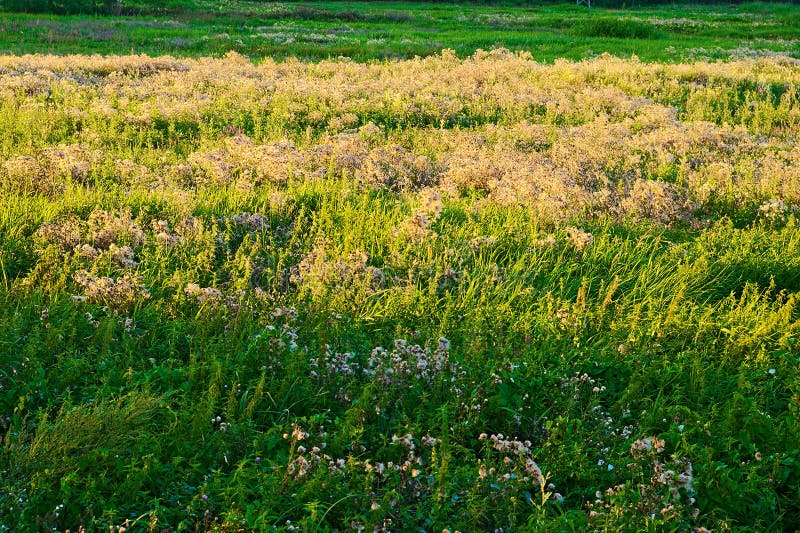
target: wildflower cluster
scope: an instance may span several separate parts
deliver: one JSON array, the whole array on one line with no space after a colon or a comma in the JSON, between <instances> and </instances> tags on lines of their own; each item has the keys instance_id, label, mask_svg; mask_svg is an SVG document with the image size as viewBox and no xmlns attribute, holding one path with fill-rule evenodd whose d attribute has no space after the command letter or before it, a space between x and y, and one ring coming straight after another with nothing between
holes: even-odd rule
<instances>
[{"instance_id":1,"label":"wildflower cluster","mask_svg":"<svg viewBox=\"0 0 800 533\"><path fill-rule=\"evenodd\" d=\"M415 344L409 344L403 339L397 339L391 352L380 346L373 349L363 370L366 375L371 376L379 383L396 387L403 387L418 381L430 385L441 379L447 382L455 382L465 374L459 364L450 354L450 344L448 340L442 337L438 341L435 349L425 348Z\"/></svg>"},{"instance_id":2,"label":"wildflower cluster","mask_svg":"<svg viewBox=\"0 0 800 533\"><path fill-rule=\"evenodd\" d=\"M763 87L797 81L791 64L780 58L686 65L651 65L605 57L590 62L537 65L527 54L494 49L460 61L452 53L405 62L401 66L330 61L311 66L266 62L256 67L235 54L216 61L118 58L119 70L107 61L101 68L94 59L41 57L3 60L2 90L15 87L21 77L45 85L56 83L45 72L58 73L65 100L91 97L92 107L81 111L81 119L123 120L151 130L155 121L199 126L205 113L213 112L214 99L230 93L234 116L259 116L263 102L252 95L267 91L272 94L268 108L279 130L278 139L228 122L222 132L180 160L147 165L98 150L106 133L86 131L80 143L50 147L36 154L12 154L0 167L0 181L8 188L58 195L71 182L89 183L96 176L126 185L201 187L228 184L248 193L263 185L284 186L295 179L346 178L364 186L395 191L436 189L449 195L481 190L495 203L527 206L541 217L565 221L581 213L651 221L664 226L694 222L710 209L748 207L751 218L766 201L782 202L790 211L800 204L795 173L800 151L786 140L798 126L796 90L787 90L776 102ZM394 138L387 125L398 125L417 135L430 128L463 123L479 124L474 129L445 128L421 143ZM737 127L726 117L715 115L713 101L724 99L752 102L736 110ZM423 230L436 218L436 210L421 210L407 228ZM98 70L109 75L90 85L69 83L85 75L97 75ZM323 132L311 143L299 143L295 130ZM35 124L42 111L22 106L27 121ZM759 87L745 90L739 80L758 75ZM131 85L129 75L148 71L147 83ZM674 86L673 79L712 80ZM180 67L163 69L162 60ZM212 98L201 89L208 81Z\"/></svg>"},{"instance_id":3,"label":"wildflower cluster","mask_svg":"<svg viewBox=\"0 0 800 533\"><path fill-rule=\"evenodd\" d=\"M74 251L80 256L94 258L104 251L109 251L115 262L128 263L132 262L133 249L141 246L144 240L144 233L141 227L132 220L130 209L113 213L103 210L94 210L85 222L73 217L60 222L48 222L39 227L36 235L46 244L51 244L57 246L65 251Z\"/></svg>"},{"instance_id":4,"label":"wildflower cluster","mask_svg":"<svg viewBox=\"0 0 800 533\"><path fill-rule=\"evenodd\" d=\"M663 524L679 524L685 527L693 525L702 529L698 522L700 513L695 496L693 467L689 458L672 456L665 460L662 456L665 450L665 441L656 437L643 437L636 440L631 444L630 453L634 460L626 466L641 481L636 484L621 484L596 493L594 501L587 504L590 519L600 521L610 514L635 512L652 518Z\"/></svg>"},{"instance_id":5,"label":"wildflower cluster","mask_svg":"<svg viewBox=\"0 0 800 533\"><path fill-rule=\"evenodd\" d=\"M116 309L123 309L134 305L150 296L148 289L144 286L140 278L128 272L117 278L103 277L94 276L83 269L75 274L74 279L84 289L84 295L74 298L81 301L85 300L91 302L109 306Z\"/></svg>"}]
</instances>

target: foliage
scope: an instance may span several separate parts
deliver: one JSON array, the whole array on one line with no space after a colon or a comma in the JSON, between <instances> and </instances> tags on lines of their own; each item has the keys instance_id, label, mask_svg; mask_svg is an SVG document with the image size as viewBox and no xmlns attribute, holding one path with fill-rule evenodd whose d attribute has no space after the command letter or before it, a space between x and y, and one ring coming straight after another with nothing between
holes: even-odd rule
<instances>
[{"instance_id":1,"label":"foliage","mask_svg":"<svg viewBox=\"0 0 800 533\"><path fill-rule=\"evenodd\" d=\"M38 13L73 14L86 14L99 12L107 9L110 4L93 0L1 0L0 7L13 12Z\"/></svg>"},{"instance_id":2,"label":"foliage","mask_svg":"<svg viewBox=\"0 0 800 533\"><path fill-rule=\"evenodd\" d=\"M569 4L546 4L534 7L462 5L457 9L441 3L329 2L278 3L237 0L218 2L207 0L173 0L162 2L125 1L121 17L58 16L0 13L0 50L18 54L33 52L63 54L78 53L174 55L182 57L223 56L231 50L254 59L295 57L316 60L345 56L357 61L425 56L453 48L462 59L479 49L504 48L530 51L538 61L551 62L559 58L581 60L605 53L651 61L673 62L787 55L800 58L800 7L786 4L743 4L736 6L673 5L614 9L589 9ZM107 1L98 6L107 12Z\"/></svg>"},{"instance_id":3,"label":"foliage","mask_svg":"<svg viewBox=\"0 0 800 533\"><path fill-rule=\"evenodd\" d=\"M584 22L578 30L581 35L588 37L610 38L633 39L651 39L658 36L655 26L649 23L633 20L602 18L593 18Z\"/></svg>"},{"instance_id":4,"label":"foliage","mask_svg":"<svg viewBox=\"0 0 800 533\"><path fill-rule=\"evenodd\" d=\"M406 61L253 62L234 52L221 59L135 56L5 56L0 59L0 452L0 530L259 530L792 530L798 515L800 406L800 185L800 101L797 61L785 57L685 64L649 64L607 56L579 62L537 63L527 54L498 49L461 59L452 51Z\"/></svg>"}]
</instances>

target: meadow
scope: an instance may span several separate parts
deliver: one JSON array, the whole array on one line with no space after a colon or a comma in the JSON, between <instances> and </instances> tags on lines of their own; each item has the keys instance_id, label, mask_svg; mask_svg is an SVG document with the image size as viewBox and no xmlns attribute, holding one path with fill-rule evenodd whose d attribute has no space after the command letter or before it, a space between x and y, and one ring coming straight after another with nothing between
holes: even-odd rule
<instances>
[{"instance_id":1,"label":"meadow","mask_svg":"<svg viewBox=\"0 0 800 533\"><path fill-rule=\"evenodd\" d=\"M588 9L568 2L531 7L463 5L435 2L260 2L244 0L126 0L122 17L76 15L60 16L0 13L0 53L18 54L32 52L62 54L84 53L169 55L186 57L221 56L232 50L259 62L263 57L321 60L345 56L358 61L377 59L410 59L452 48L460 58L496 47L530 51L537 61L550 62L560 58L583 60L606 52L622 57L638 56L641 60L671 62L754 58L773 55L800 57L800 5L769 3L747 3L736 5L691 5L641 6L624 9Z\"/></svg>"},{"instance_id":2,"label":"meadow","mask_svg":"<svg viewBox=\"0 0 800 533\"><path fill-rule=\"evenodd\" d=\"M316 61L249 57L233 51L217 57L126 55L0 55L0 531L794 531L800 523L800 186L800 61L784 55L715 61L653 62L611 55L546 63L527 52L497 48L464 56L453 49L410 59L361 62L345 57Z\"/></svg>"}]
</instances>

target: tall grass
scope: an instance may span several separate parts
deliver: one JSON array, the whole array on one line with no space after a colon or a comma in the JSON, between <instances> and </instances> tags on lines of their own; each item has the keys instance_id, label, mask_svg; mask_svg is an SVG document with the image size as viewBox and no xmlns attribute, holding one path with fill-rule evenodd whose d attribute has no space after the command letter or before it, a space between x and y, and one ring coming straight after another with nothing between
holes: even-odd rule
<instances>
[{"instance_id":1,"label":"tall grass","mask_svg":"<svg viewBox=\"0 0 800 533\"><path fill-rule=\"evenodd\" d=\"M498 50L461 60L450 51L427 59L370 64L270 62L255 66L239 55L197 61L141 57L4 57L2 63L0 257L0 522L13 531L97 529L234 531L239 530L445 529L792 530L798 510L797 391L800 270L796 71L789 59L651 66L610 58L544 66L523 55Z\"/></svg>"}]
</instances>

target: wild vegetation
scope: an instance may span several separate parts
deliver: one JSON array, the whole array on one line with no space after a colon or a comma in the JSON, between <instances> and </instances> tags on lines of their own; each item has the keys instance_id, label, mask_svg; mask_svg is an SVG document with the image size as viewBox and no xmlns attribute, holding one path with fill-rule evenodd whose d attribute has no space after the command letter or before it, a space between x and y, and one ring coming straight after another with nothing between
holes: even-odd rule
<instances>
[{"instance_id":1,"label":"wild vegetation","mask_svg":"<svg viewBox=\"0 0 800 533\"><path fill-rule=\"evenodd\" d=\"M0 531L317 531L606 531L794 531L800 515L800 345L800 147L799 8L761 4L601 10L562 6L527 8L371 3L278 3L232 2L127 2L116 17L0 14L0 47L7 51L127 55L0 55Z\"/></svg>"},{"instance_id":2,"label":"wild vegetation","mask_svg":"<svg viewBox=\"0 0 800 533\"><path fill-rule=\"evenodd\" d=\"M22 4L30 6L31 0L0 0L8 11L0 14L0 52L19 54L32 52L63 54L79 53L172 55L178 57L224 56L231 49L256 61L266 58L334 59L342 55L358 61L431 55L449 47L462 59L479 49L504 48L529 51L538 62L551 62L559 58L582 60L607 52L622 57L638 56L643 61L679 62L684 61L754 58L773 55L800 57L800 5L752 2L738 5L683 5L657 6L628 2L628 9L609 9L578 7L569 2L520 7L492 5L404 2L258 2L243 0L143 0L123 2L120 16L73 15L60 16L13 13ZM74 0L78 3L106 5L108 1Z\"/></svg>"},{"instance_id":3,"label":"wild vegetation","mask_svg":"<svg viewBox=\"0 0 800 533\"><path fill-rule=\"evenodd\" d=\"M790 57L749 59L725 63L651 64L605 56L579 62L537 63L529 55L500 49L460 59L453 51L407 61L253 62L233 52L220 59L131 56L0 57L0 434L0 528L13 531L58 530L426 530L793 530L800 509L800 379L800 234L797 217L800 204L800 68Z\"/></svg>"}]
</instances>

